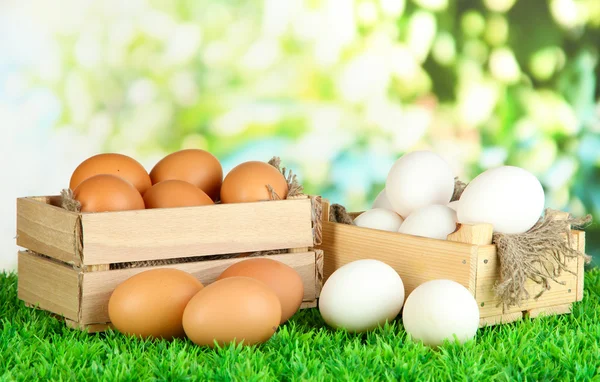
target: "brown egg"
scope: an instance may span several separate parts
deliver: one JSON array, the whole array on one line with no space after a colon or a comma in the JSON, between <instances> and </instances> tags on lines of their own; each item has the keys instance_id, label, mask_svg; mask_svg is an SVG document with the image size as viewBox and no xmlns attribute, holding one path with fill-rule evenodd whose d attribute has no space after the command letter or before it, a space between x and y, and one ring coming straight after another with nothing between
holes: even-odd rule
<instances>
[{"instance_id":1,"label":"brown egg","mask_svg":"<svg viewBox=\"0 0 600 382\"><path fill-rule=\"evenodd\" d=\"M74 198L81 203L81 212L97 212L120 211L145 209L144 201L141 195L135 187L127 181L117 176L104 174L93 176L85 180L74 189Z\"/></svg>"},{"instance_id":2,"label":"brown egg","mask_svg":"<svg viewBox=\"0 0 600 382\"><path fill-rule=\"evenodd\" d=\"M266 342L276 331L281 319L281 307L278 297L267 285L255 279L246 277L230 277L210 284L192 298L185 309L183 316L183 325L186 334L196 345L214 347L215 340L220 346L233 342L238 343L243 342L246 346Z\"/></svg>"},{"instance_id":3,"label":"brown egg","mask_svg":"<svg viewBox=\"0 0 600 382\"><path fill-rule=\"evenodd\" d=\"M152 185L149 174L141 164L134 159L126 155L111 153L106 153L93 156L87 159L78 166L72 175L70 182L70 188L73 190L83 181L95 175L104 174L109 174L118 176L128 181L136 187L138 191L142 194Z\"/></svg>"},{"instance_id":4,"label":"brown egg","mask_svg":"<svg viewBox=\"0 0 600 382\"><path fill-rule=\"evenodd\" d=\"M156 208L164 208L183 207L209 205L214 204L213 200L203 191L197 187L187 182L178 180L166 180L156 184L146 191L143 197L147 209Z\"/></svg>"},{"instance_id":5,"label":"brown egg","mask_svg":"<svg viewBox=\"0 0 600 382\"><path fill-rule=\"evenodd\" d=\"M162 181L173 179L185 181L194 185L201 189L214 201L218 200L223 177L223 172L222 167L217 158L210 153L206 151L198 149L185 149L173 153L165 157L157 163L150 173L152 184L156 184Z\"/></svg>"},{"instance_id":6,"label":"brown egg","mask_svg":"<svg viewBox=\"0 0 600 382\"><path fill-rule=\"evenodd\" d=\"M304 291L304 287L302 279L298 273L291 267L278 261L266 258L253 258L236 263L227 268L218 278L218 280L230 277L242 276L254 278L266 284L275 292L279 299L281 304L282 310L281 325L290 318L298 311L303 300Z\"/></svg>"},{"instance_id":7,"label":"brown egg","mask_svg":"<svg viewBox=\"0 0 600 382\"><path fill-rule=\"evenodd\" d=\"M268 163L257 161L250 161L241 164L232 169L227 175L224 180L221 189L221 203L235 203L252 202L270 200L271 196L267 186L270 185L281 199L286 199L288 191L288 186L285 178L279 171Z\"/></svg>"},{"instance_id":8,"label":"brown egg","mask_svg":"<svg viewBox=\"0 0 600 382\"><path fill-rule=\"evenodd\" d=\"M202 283L189 273L176 269L160 268L141 272L131 277L119 285L112 294L109 300L108 311L111 322L117 330L125 334L143 338L147 337L170 339L185 336L182 319L185 308L188 303L203 287Z\"/></svg>"}]
</instances>

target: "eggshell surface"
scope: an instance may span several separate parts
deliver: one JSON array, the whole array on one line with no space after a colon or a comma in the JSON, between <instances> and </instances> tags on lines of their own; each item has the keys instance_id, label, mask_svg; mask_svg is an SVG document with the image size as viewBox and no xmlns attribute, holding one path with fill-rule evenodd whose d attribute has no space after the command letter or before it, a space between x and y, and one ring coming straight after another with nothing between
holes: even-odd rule
<instances>
[{"instance_id":1,"label":"eggshell surface","mask_svg":"<svg viewBox=\"0 0 600 382\"><path fill-rule=\"evenodd\" d=\"M138 162L134 159L125 155L113 153L106 153L93 156L85 160L76 168L71 177L70 182L70 187L72 191L85 180L95 175L106 174L118 176L128 181L142 194L152 185L149 175L145 168Z\"/></svg>"},{"instance_id":2,"label":"eggshell surface","mask_svg":"<svg viewBox=\"0 0 600 382\"><path fill-rule=\"evenodd\" d=\"M166 180L156 184L146 191L143 197L147 209L154 208L163 208L186 207L208 205L214 204L213 200L203 191L199 188L187 182L178 180Z\"/></svg>"},{"instance_id":3,"label":"eggshell surface","mask_svg":"<svg viewBox=\"0 0 600 382\"><path fill-rule=\"evenodd\" d=\"M394 209L389 200L387 197L385 187L378 195L374 201L372 207L372 209L381 208L392 211L394 211Z\"/></svg>"},{"instance_id":4,"label":"eggshell surface","mask_svg":"<svg viewBox=\"0 0 600 382\"><path fill-rule=\"evenodd\" d=\"M99 212L120 211L145 209L144 201L141 195L138 191L132 184L121 178L113 175L107 175L103 174L94 176L85 180L73 190L74 198L81 203L81 212Z\"/></svg>"},{"instance_id":5,"label":"eggshell surface","mask_svg":"<svg viewBox=\"0 0 600 382\"><path fill-rule=\"evenodd\" d=\"M218 200L223 177L223 172L222 167L218 159L213 155L205 150L195 149L185 149L167 155L156 164L149 174L153 185L166 180L172 180L172 179L185 181L194 185L202 190L214 201Z\"/></svg>"},{"instance_id":6,"label":"eggshell surface","mask_svg":"<svg viewBox=\"0 0 600 382\"><path fill-rule=\"evenodd\" d=\"M539 219L543 211L545 203L545 197L542 185L535 176L522 168L511 166L503 166L485 171L468 184L461 197L457 210L458 222L466 224L488 223L493 225L495 232L507 234L515 234L527 232Z\"/></svg>"},{"instance_id":7,"label":"eggshell surface","mask_svg":"<svg viewBox=\"0 0 600 382\"><path fill-rule=\"evenodd\" d=\"M221 190L221 203L238 203L264 201L271 200L271 195L267 186L270 185L274 190L280 199L286 199L288 191L288 186L285 178L276 168L265 162L255 161L249 161L241 164L235 167L228 173L223 182Z\"/></svg>"},{"instance_id":8,"label":"eggshell surface","mask_svg":"<svg viewBox=\"0 0 600 382\"><path fill-rule=\"evenodd\" d=\"M415 211L404 220L398 232L411 235L431 238L435 239L446 240L448 235L457 230L457 221L456 212L446 205L431 205Z\"/></svg>"},{"instance_id":9,"label":"eggshell surface","mask_svg":"<svg viewBox=\"0 0 600 382\"><path fill-rule=\"evenodd\" d=\"M449 204L454 191L454 176L451 168L439 155L429 151L416 151L404 155L397 160L390 170L386 182L386 195L395 212L406 218L415 210L434 204Z\"/></svg>"},{"instance_id":10,"label":"eggshell surface","mask_svg":"<svg viewBox=\"0 0 600 382\"><path fill-rule=\"evenodd\" d=\"M119 285L111 295L108 306L108 311L112 324L122 333L143 338L149 337L169 339L185 336L182 319L185 308L191 298L199 292L203 287L202 283L189 273L174 269L164 268L144 271L131 277Z\"/></svg>"},{"instance_id":11,"label":"eggshell surface","mask_svg":"<svg viewBox=\"0 0 600 382\"><path fill-rule=\"evenodd\" d=\"M264 283L253 278L245 277L229 277L214 282L206 287L192 298L185 309L183 316L183 326L186 334L191 341L200 346L214 347L215 340L221 346L232 342L239 343L243 341L243 345L252 345L267 341L276 331L281 319L281 305L275 292Z\"/></svg>"},{"instance_id":12,"label":"eggshell surface","mask_svg":"<svg viewBox=\"0 0 600 382\"><path fill-rule=\"evenodd\" d=\"M367 210L354 219L355 226L393 232L398 232L403 220L397 213L383 208L373 208L375 209Z\"/></svg>"},{"instance_id":13,"label":"eggshell surface","mask_svg":"<svg viewBox=\"0 0 600 382\"><path fill-rule=\"evenodd\" d=\"M217 278L219 280L231 277L241 276L254 278L264 283L272 289L278 297L281 305L282 314L281 318L282 325L298 311L303 300L304 292L304 287L302 279L296 270L281 262L272 259L264 258L254 258L241 261L230 266Z\"/></svg>"},{"instance_id":14,"label":"eggshell surface","mask_svg":"<svg viewBox=\"0 0 600 382\"><path fill-rule=\"evenodd\" d=\"M454 341L455 334L459 342L463 343L475 337L479 326L480 315L479 308L475 299L468 289L456 282L449 280L432 280L419 285L408 297L405 303L402 315L402 319L405 329L414 341L421 341L426 345L435 347L443 344L444 340Z\"/></svg>"},{"instance_id":15,"label":"eggshell surface","mask_svg":"<svg viewBox=\"0 0 600 382\"><path fill-rule=\"evenodd\" d=\"M350 332L365 332L394 319L399 313L403 306L405 293L404 286L401 278L393 268L381 261L370 259L364 259L348 263L337 269L327 280L323 286L319 300L319 310L325 322L331 327L344 329Z\"/></svg>"}]
</instances>

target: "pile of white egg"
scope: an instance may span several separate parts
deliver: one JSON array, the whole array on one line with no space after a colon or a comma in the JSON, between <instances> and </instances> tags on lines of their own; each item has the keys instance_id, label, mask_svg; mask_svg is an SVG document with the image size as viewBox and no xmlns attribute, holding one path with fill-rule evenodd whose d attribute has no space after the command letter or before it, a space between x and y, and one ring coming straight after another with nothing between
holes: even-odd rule
<instances>
[{"instance_id":1,"label":"pile of white egg","mask_svg":"<svg viewBox=\"0 0 600 382\"><path fill-rule=\"evenodd\" d=\"M450 166L438 155L429 151L416 151L407 154L398 159L389 171L386 181L386 187L379 193L371 209L364 212L354 220L354 224L360 227L390 231L443 240L457 228L457 223L473 224L480 223L492 223L495 232L513 234L526 232L537 222L543 211L545 203L544 191L540 182L534 175L521 168L510 166L502 166L485 171L468 184L458 201L450 202L454 192L454 175Z\"/></svg>"},{"instance_id":2,"label":"pile of white egg","mask_svg":"<svg viewBox=\"0 0 600 382\"><path fill-rule=\"evenodd\" d=\"M380 192L372 207L355 218L354 224L360 227L444 240L457 229L459 223L469 224L486 223L493 225L495 233L513 234L526 232L537 222L543 211L545 200L543 188L537 178L526 170L511 166L503 166L485 171L468 184L458 201L451 202L455 185L455 177L451 168L441 157L431 151L416 151L400 157L389 171L385 189ZM476 336L480 318L478 306L474 297L463 285L450 280L434 280L421 284L411 292L406 300L404 286L400 276L392 267L378 260L365 259L352 262L337 269L324 284L319 301L319 308L323 318L328 325L354 332L365 332L392 320L402 311L402 321L406 331L413 340L432 346L439 346L446 340L464 342Z\"/></svg>"}]
</instances>

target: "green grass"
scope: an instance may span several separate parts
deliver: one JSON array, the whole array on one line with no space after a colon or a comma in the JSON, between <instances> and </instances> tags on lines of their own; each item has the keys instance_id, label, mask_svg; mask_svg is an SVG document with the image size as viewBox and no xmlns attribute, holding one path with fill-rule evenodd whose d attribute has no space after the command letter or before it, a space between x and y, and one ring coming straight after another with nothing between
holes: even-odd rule
<instances>
[{"instance_id":1,"label":"green grass","mask_svg":"<svg viewBox=\"0 0 600 382\"><path fill-rule=\"evenodd\" d=\"M187 340L167 341L141 341L128 338L116 332L91 335L66 328L63 323L44 312L27 308L17 298L17 276L0 273L0 380L104 380L108 381L167 380L233 380L256 381L281 380L346 380L351 381L374 380L485 380L514 381L537 380L600 380L600 269L586 272L586 290L584 300L576 304L572 315L556 316L481 329L476 339L464 345L448 343L437 351L411 342L398 321L367 334L351 335L326 328L316 308L300 312L265 344L253 347L230 346L214 350L198 347Z\"/></svg>"}]
</instances>

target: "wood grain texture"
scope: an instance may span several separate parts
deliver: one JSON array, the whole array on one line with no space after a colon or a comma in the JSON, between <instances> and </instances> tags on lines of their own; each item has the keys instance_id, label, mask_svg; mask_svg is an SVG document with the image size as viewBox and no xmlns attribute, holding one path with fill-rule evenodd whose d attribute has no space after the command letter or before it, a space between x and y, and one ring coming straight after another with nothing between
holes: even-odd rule
<instances>
[{"instance_id":1,"label":"wood grain texture","mask_svg":"<svg viewBox=\"0 0 600 382\"><path fill-rule=\"evenodd\" d=\"M550 281L550 290L546 291L542 296L537 299L533 298L544 289L542 285L538 284L531 280L526 281L526 289L530 295L529 299L522 302L520 306L512 307L505 309L505 313L510 313L519 310L523 311L550 306L563 305L569 304L576 301L579 275L577 274L579 267L579 262L577 258L568 258L566 262L568 271L569 270L575 274L563 271L561 276L557 278L558 282ZM578 239L572 236L571 243L576 247Z\"/></svg>"},{"instance_id":2,"label":"wood grain texture","mask_svg":"<svg viewBox=\"0 0 600 382\"><path fill-rule=\"evenodd\" d=\"M397 271L403 280L406 297L420 284L427 281L441 278L454 280L474 292L474 269L477 246L468 244L432 239L329 222L323 222L323 244L318 248L324 250L324 280L343 265L359 259L375 259L385 262Z\"/></svg>"},{"instance_id":3,"label":"wood grain texture","mask_svg":"<svg viewBox=\"0 0 600 382\"><path fill-rule=\"evenodd\" d=\"M502 315L504 311L499 299L496 295L494 288L496 284L500 279L500 264L497 255L497 249L495 245L478 246L476 288L475 297L479 307L481 317L496 316Z\"/></svg>"},{"instance_id":4,"label":"wood grain texture","mask_svg":"<svg viewBox=\"0 0 600 382\"><path fill-rule=\"evenodd\" d=\"M108 309L108 302L113 291L119 284L136 274L150 269L163 268L170 268L179 269L191 273L205 285L212 283L228 267L233 264L244 260L244 258L232 258L234 259L216 260L177 264L153 267L136 268L117 270L90 272L83 274L81 313L81 318L77 321L81 324L87 324L109 322ZM311 302L316 300L316 290L315 252L271 255L268 258L280 261L295 269L300 275L304 284L304 301Z\"/></svg>"},{"instance_id":5,"label":"wood grain texture","mask_svg":"<svg viewBox=\"0 0 600 382\"><path fill-rule=\"evenodd\" d=\"M316 308L318 305L318 301L316 300L312 300L314 301L306 301L301 304L300 309L305 309Z\"/></svg>"},{"instance_id":6,"label":"wood grain texture","mask_svg":"<svg viewBox=\"0 0 600 382\"><path fill-rule=\"evenodd\" d=\"M452 241L472 244L481 245L488 245L492 244L493 230L493 225L489 224L483 224L471 225L461 224L455 232L447 236L447 240Z\"/></svg>"},{"instance_id":7,"label":"wood grain texture","mask_svg":"<svg viewBox=\"0 0 600 382\"><path fill-rule=\"evenodd\" d=\"M584 296L584 291L585 269L585 259L582 257L578 257L577 275L578 273L577 282L576 301L582 301ZM585 231L573 231L576 238L577 246L579 252L585 253Z\"/></svg>"},{"instance_id":8,"label":"wood grain texture","mask_svg":"<svg viewBox=\"0 0 600 382\"><path fill-rule=\"evenodd\" d=\"M19 251L18 256L18 298L29 304L52 312L73 320L78 319L80 297L79 290L80 286L78 272L72 267L26 251Z\"/></svg>"},{"instance_id":9,"label":"wood grain texture","mask_svg":"<svg viewBox=\"0 0 600 382\"><path fill-rule=\"evenodd\" d=\"M562 304L564 305L548 306L540 308L529 309L529 310L525 312L529 317L534 318L545 316L559 315L563 314L567 314L571 313L572 304Z\"/></svg>"},{"instance_id":10,"label":"wood grain texture","mask_svg":"<svg viewBox=\"0 0 600 382\"><path fill-rule=\"evenodd\" d=\"M523 312L519 311L520 312L511 313L502 315L498 315L480 318L480 325L479 323L480 328L488 326L492 326L501 324L505 324L517 321L523 319Z\"/></svg>"},{"instance_id":11,"label":"wood grain texture","mask_svg":"<svg viewBox=\"0 0 600 382\"><path fill-rule=\"evenodd\" d=\"M17 245L28 249L68 263L78 265L80 261L80 219L79 214L51 205L52 197L38 197L34 198L17 198Z\"/></svg>"},{"instance_id":12,"label":"wood grain texture","mask_svg":"<svg viewBox=\"0 0 600 382\"><path fill-rule=\"evenodd\" d=\"M68 319L64 319L67 326L73 329L81 330L89 333L90 334L106 331L109 328L114 328L113 324L107 323L84 324Z\"/></svg>"},{"instance_id":13,"label":"wood grain texture","mask_svg":"<svg viewBox=\"0 0 600 382\"><path fill-rule=\"evenodd\" d=\"M83 260L85 265L106 264L130 261L139 261L271 250L313 246L313 240L310 199L305 199L215 205L207 206L100 213L87 213L82 215L84 247Z\"/></svg>"}]
</instances>

